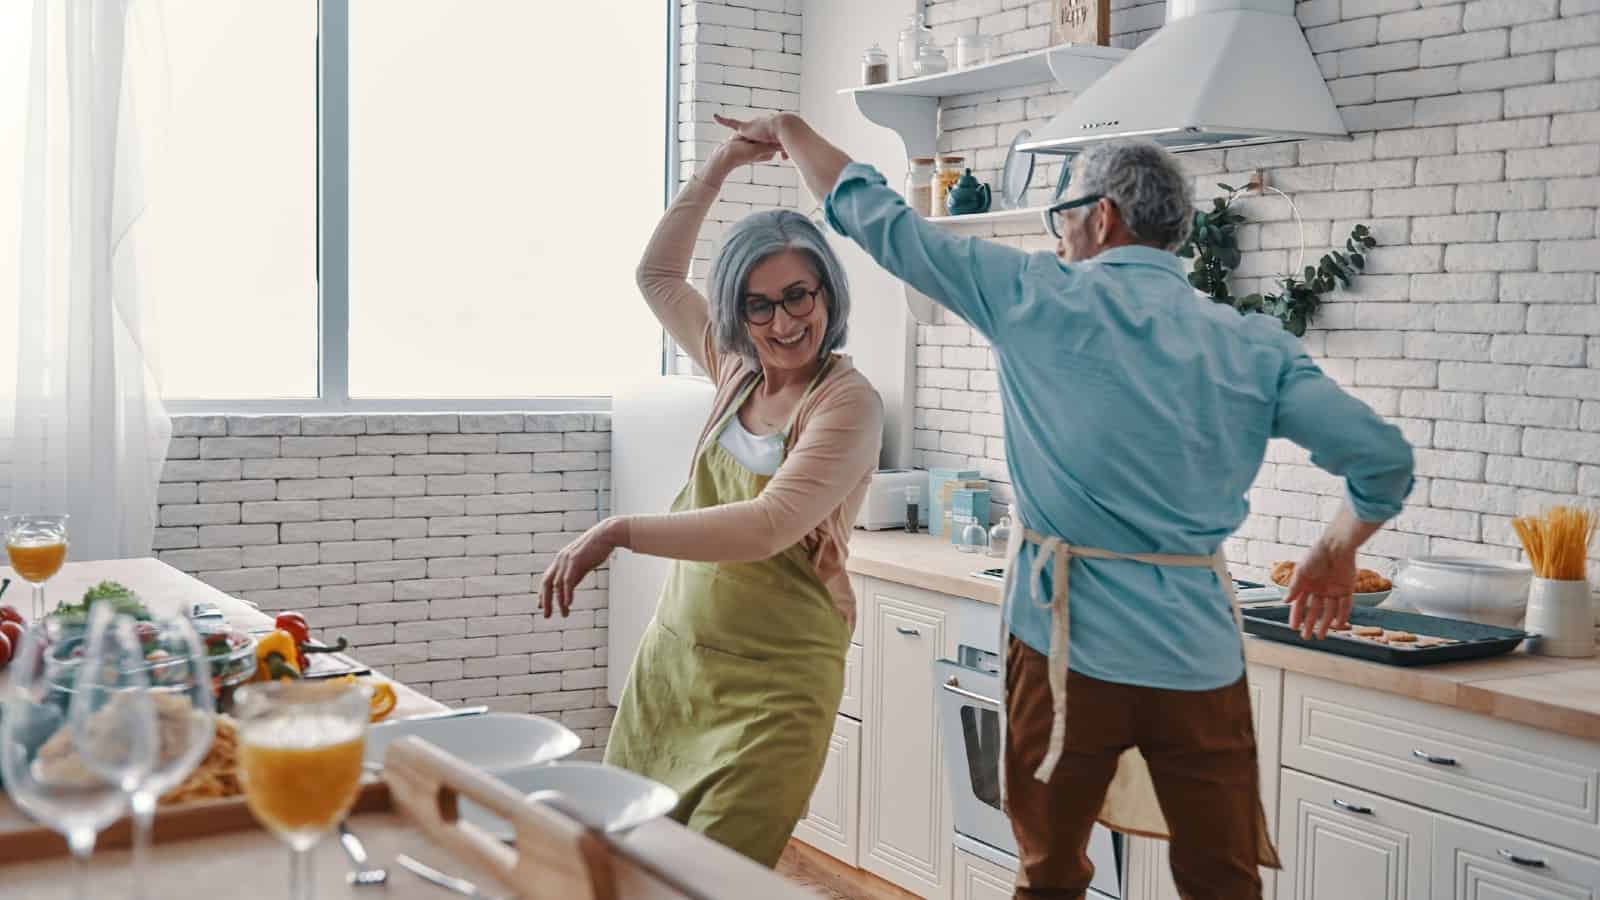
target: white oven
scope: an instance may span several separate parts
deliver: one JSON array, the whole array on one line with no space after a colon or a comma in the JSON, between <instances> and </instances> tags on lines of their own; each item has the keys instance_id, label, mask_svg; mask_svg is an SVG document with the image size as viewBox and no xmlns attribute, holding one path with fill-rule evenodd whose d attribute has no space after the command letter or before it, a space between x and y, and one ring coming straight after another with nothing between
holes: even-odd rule
<instances>
[{"instance_id":1,"label":"white oven","mask_svg":"<svg viewBox=\"0 0 1600 900\"><path fill-rule=\"evenodd\" d=\"M999 707L1001 692L999 672L999 608L974 602L959 605L954 625L958 646L956 659L940 659L934 663L945 758L951 790L955 847L1014 872L1018 866L1017 849L1009 821L1001 808L999 779L1000 765ZM1089 900L1117 900L1121 897L1122 837L1096 824L1087 853L1096 871L1088 896Z\"/></svg>"}]
</instances>

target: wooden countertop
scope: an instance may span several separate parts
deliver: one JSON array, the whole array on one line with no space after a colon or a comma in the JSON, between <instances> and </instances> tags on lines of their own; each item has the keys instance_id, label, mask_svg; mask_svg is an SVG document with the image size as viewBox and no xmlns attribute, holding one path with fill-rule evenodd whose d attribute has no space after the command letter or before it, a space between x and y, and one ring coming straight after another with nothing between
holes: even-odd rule
<instances>
[{"instance_id":1,"label":"wooden countertop","mask_svg":"<svg viewBox=\"0 0 1600 900\"><path fill-rule=\"evenodd\" d=\"M1600 657L1574 660L1535 656L1521 651L1487 660L1406 668L1394 667L1254 638L1245 639L1246 655L1251 662L1456 708L1588 740L1600 741ZM1001 583L970 577L974 571L1002 565L1004 560L959 552L944 539L895 531L872 532L857 530L852 533L848 572L996 605L1002 601Z\"/></svg>"}]
</instances>

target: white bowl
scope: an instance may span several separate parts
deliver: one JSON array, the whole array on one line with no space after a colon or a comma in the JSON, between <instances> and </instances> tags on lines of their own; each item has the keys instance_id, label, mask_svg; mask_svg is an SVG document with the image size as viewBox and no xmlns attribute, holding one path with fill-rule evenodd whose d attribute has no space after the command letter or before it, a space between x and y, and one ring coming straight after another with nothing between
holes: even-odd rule
<instances>
[{"instance_id":1,"label":"white bowl","mask_svg":"<svg viewBox=\"0 0 1600 900\"><path fill-rule=\"evenodd\" d=\"M1393 590L1353 594L1353 602L1356 607L1375 607L1387 600ZM1285 586L1273 584L1277 588L1281 597L1287 598L1288 590Z\"/></svg>"},{"instance_id":2,"label":"white bowl","mask_svg":"<svg viewBox=\"0 0 1600 900\"><path fill-rule=\"evenodd\" d=\"M630 771L598 763L574 761L524 767L496 773L497 778L527 796L529 803L544 800L540 792L553 791L560 796L548 797L548 801L573 818L596 830L619 836L644 823L668 814L678 805L679 795L671 789ZM459 809L461 818L478 826L501 840L511 840L514 835L509 823L463 797Z\"/></svg>"},{"instance_id":3,"label":"white bowl","mask_svg":"<svg viewBox=\"0 0 1600 900\"><path fill-rule=\"evenodd\" d=\"M384 754L390 743L404 736L415 735L474 766L492 772L545 763L567 756L580 747L581 738L561 724L539 716L507 713L487 713L478 715L436 719L394 720L374 725L367 734L364 762L369 765L382 763Z\"/></svg>"},{"instance_id":4,"label":"white bowl","mask_svg":"<svg viewBox=\"0 0 1600 900\"><path fill-rule=\"evenodd\" d=\"M1425 614L1511 628L1522 627L1533 572L1526 564L1489 559L1460 557L1422 557L1408 560L1393 577L1394 587L1393 606Z\"/></svg>"}]
</instances>

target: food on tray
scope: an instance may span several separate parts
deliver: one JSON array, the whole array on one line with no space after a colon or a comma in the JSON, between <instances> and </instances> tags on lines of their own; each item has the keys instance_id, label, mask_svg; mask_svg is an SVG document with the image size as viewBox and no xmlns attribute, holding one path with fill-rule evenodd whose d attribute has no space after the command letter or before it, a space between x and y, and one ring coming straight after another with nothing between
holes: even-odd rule
<instances>
[{"instance_id":1,"label":"food on tray","mask_svg":"<svg viewBox=\"0 0 1600 900\"><path fill-rule=\"evenodd\" d=\"M1358 594L1378 593L1392 589L1392 581L1374 570L1362 568L1358 569L1353 593ZM1292 561L1280 561L1273 566L1270 573L1271 580L1280 586L1287 587L1292 580L1297 564Z\"/></svg>"},{"instance_id":2,"label":"food on tray","mask_svg":"<svg viewBox=\"0 0 1600 900\"><path fill-rule=\"evenodd\" d=\"M1371 638L1381 636L1384 632L1383 628L1375 626L1362 626L1358 625L1352 627L1351 631L1354 636Z\"/></svg>"},{"instance_id":3,"label":"food on tray","mask_svg":"<svg viewBox=\"0 0 1600 900\"><path fill-rule=\"evenodd\" d=\"M1600 519L1586 510L1565 506L1555 506L1541 515L1516 518L1511 522L1521 541L1535 575L1546 580L1580 581L1586 578L1587 551Z\"/></svg>"},{"instance_id":4,"label":"food on tray","mask_svg":"<svg viewBox=\"0 0 1600 900\"><path fill-rule=\"evenodd\" d=\"M1418 639L1416 635L1405 631L1397 631L1385 631L1382 638L1389 643L1414 643Z\"/></svg>"},{"instance_id":5,"label":"food on tray","mask_svg":"<svg viewBox=\"0 0 1600 900\"><path fill-rule=\"evenodd\" d=\"M149 610L132 590L117 582L106 580L88 589L80 602L59 605L49 616L69 625L86 625L91 607L98 603L105 602L111 603L116 611L141 620L151 619Z\"/></svg>"},{"instance_id":6,"label":"food on tray","mask_svg":"<svg viewBox=\"0 0 1600 900\"><path fill-rule=\"evenodd\" d=\"M198 717L210 717L209 713L196 710L186 695L167 693L150 693L149 698L157 715L158 766L170 765L187 750L190 732ZM94 783L101 779L85 766L78 751L73 727L59 728L41 747L34 764L38 779L64 784ZM88 717L79 740L90 746L107 746L114 750L123 742L119 719L123 714L122 705L134 700L134 694L118 693L104 706Z\"/></svg>"},{"instance_id":7,"label":"food on tray","mask_svg":"<svg viewBox=\"0 0 1600 900\"><path fill-rule=\"evenodd\" d=\"M244 792L238 776L237 751L238 744L237 729L231 717L220 713L216 718L216 731L210 748L195 770L181 783L163 796L159 802L168 805L237 796Z\"/></svg>"}]
</instances>

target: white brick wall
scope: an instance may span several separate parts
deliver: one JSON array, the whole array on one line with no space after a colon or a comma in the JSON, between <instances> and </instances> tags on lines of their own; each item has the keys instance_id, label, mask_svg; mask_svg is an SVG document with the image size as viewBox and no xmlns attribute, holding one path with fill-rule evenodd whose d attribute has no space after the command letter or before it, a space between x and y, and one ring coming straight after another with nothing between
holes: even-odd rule
<instances>
[{"instance_id":1,"label":"white brick wall","mask_svg":"<svg viewBox=\"0 0 1600 900\"><path fill-rule=\"evenodd\" d=\"M1296 10L1356 140L1346 143L1290 145L1184 155L1201 202L1208 203L1218 181L1263 166L1272 184L1295 195L1315 254L1359 220L1371 223L1382 244L1353 290L1335 294L1305 343L1327 372L1401 427L1417 447L1418 484L1405 514L1369 544L1368 564L1432 552L1516 557L1509 517L1557 500L1600 498L1600 315L1595 274L1600 268L1595 216L1600 205L1600 21L1593 4L1548 0L1302 0ZM972 330L948 318L917 330L915 442L918 465L971 465L995 481L997 502L1009 500L993 363ZM1253 514L1228 547L1233 562L1249 575L1309 544L1340 501L1339 483L1312 468L1299 448L1275 445L1251 495ZM1071 95L1028 89L944 100L941 151L963 154L980 178L993 183L1013 134L1046 121ZM1299 240L1284 203L1248 202L1253 225L1240 230L1244 258L1235 289L1269 286ZM1029 30L970 0L933 0L929 12L942 41L975 29L1021 40ZM1113 3L1113 44L1135 47L1162 20L1163 3ZM1053 242L1032 222L963 229L1032 250L1049 249ZM1042 202L1056 182L1053 164L1035 174L1035 202ZM1049 11L1047 0L1030 0L1029 17Z\"/></svg>"},{"instance_id":2,"label":"white brick wall","mask_svg":"<svg viewBox=\"0 0 1600 900\"><path fill-rule=\"evenodd\" d=\"M579 733L589 748L604 746L612 712L605 699L607 573L595 573L566 620L536 615L538 580L556 551L607 509L610 435L608 414L498 414L178 417L161 487L156 547L160 558L222 590L260 605L266 611L301 609L322 637L348 636L362 660L441 701L555 716Z\"/></svg>"}]
</instances>

